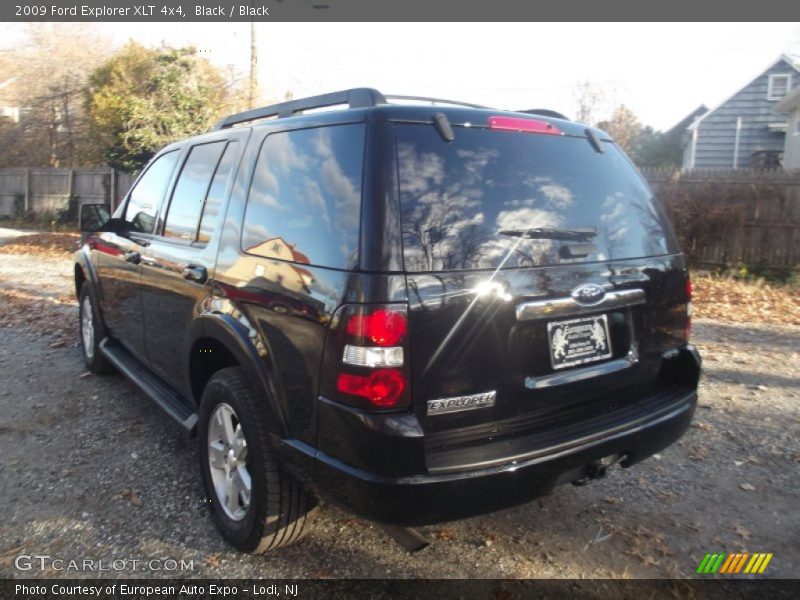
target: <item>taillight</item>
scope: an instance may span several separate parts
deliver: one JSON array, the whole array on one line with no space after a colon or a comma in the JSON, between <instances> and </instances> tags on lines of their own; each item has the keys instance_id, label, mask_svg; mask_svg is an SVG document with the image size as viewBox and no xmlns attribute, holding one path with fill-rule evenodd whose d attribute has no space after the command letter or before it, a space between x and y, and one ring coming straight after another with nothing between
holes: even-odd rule
<instances>
[{"instance_id":1,"label":"taillight","mask_svg":"<svg viewBox=\"0 0 800 600\"><path fill-rule=\"evenodd\" d=\"M353 315L348 319L346 328L347 334L357 338L362 338L380 346L392 346L403 340L407 331L407 320L405 314L393 309L379 309L365 315Z\"/></svg>"},{"instance_id":2,"label":"taillight","mask_svg":"<svg viewBox=\"0 0 800 600\"><path fill-rule=\"evenodd\" d=\"M396 408L398 401L402 396L406 386L406 379L399 370L381 369L364 376L345 373L340 373L337 382L337 389L341 392L365 398L378 408Z\"/></svg>"},{"instance_id":3,"label":"taillight","mask_svg":"<svg viewBox=\"0 0 800 600\"><path fill-rule=\"evenodd\" d=\"M687 276L685 287L687 310L684 332L684 338L687 343L690 338L692 326L692 313L693 309L691 300L692 298L692 284L691 279Z\"/></svg>"},{"instance_id":4,"label":"taillight","mask_svg":"<svg viewBox=\"0 0 800 600\"><path fill-rule=\"evenodd\" d=\"M326 374L323 378L321 391L324 395L360 408L386 410L406 408L410 403L409 368L406 358L406 346L408 327L406 305L347 305L341 308L329 334L326 352Z\"/></svg>"},{"instance_id":5,"label":"taillight","mask_svg":"<svg viewBox=\"0 0 800 600\"><path fill-rule=\"evenodd\" d=\"M561 131L554 125L546 121L532 119L497 116L488 117L488 124L490 129L521 132L525 132L554 135L561 135Z\"/></svg>"}]
</instances>

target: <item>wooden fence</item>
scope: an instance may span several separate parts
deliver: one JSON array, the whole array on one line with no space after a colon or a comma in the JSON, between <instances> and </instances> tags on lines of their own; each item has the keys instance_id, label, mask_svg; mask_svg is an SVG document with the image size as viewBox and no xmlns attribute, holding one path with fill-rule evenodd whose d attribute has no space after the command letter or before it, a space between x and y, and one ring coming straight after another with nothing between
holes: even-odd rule
<instances>
[{"instance_id":1,"label":"wooden fence","mask_svg":"<svg viewBox=\"0 0 800 600\"><path fill-rule=\"evenodd\" d=\"M693 229L702 229L704 216L702 210L708 203L724 200L728 209L742 215L735 225L721 230L713 229L713 235L693 236L681 230L680 220L674 218L677 233L682 239L685 252L694 265L709 267L733 267L741 264L773 271L783 272L795 270L800 266L800 171L701 170L681 171L666 169L642 169L643 174L655 192L667 205L668 210L677 208L669 205L673 198L681 197L699 205L693 215L700 222L691 224Z\"/></svg>"},{"instance_id":2,"label":"wooden fence","mask_svg":"<svg viewBox=\"0 0 800 600\"><path fill-rule=\"evenodd\" d=\"M127 192L133 180L134 176L107 168L66 169L48 168L32 168L28 169L0 169L0 216L12 216L20 214L55 214L68 208L70 198L75 198L78 205L105 202L116 205Z\"/></svg>"}]
</instances>

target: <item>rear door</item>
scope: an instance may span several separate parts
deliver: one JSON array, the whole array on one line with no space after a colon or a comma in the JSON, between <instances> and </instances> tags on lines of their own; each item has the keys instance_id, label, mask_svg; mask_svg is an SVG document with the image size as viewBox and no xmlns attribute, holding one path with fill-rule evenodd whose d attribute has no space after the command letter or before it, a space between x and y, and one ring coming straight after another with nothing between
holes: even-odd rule
<instances>
[{"instance_id":1,"label":"rear door","mask_svg":"<svg viewBox=\"0 0 800 600\"><path fill-rule=\"evenodd\" d=\"M477 445L538 428L559 428L638 396L635 392L655 383L663 350L680 345L680 308L666 302L666 290L683 289L684 273L670 230L644 181L614 144L578 135L555 135L454 125L455 140L447 144L431 125L399 124L394 127L399 172L405 271L408 285L414 405L430 444L429 468L447 468L448 447Z\"/></svg>"},{"instance_id":2,"label":"rear door","mask_svg":"<svg viewBox=\"0 0 800 600\"><path fill-rule=\"evenodd\" d=\"M191 395L186 366L189 349L185 347L185 334L195 315L197 305L206 294L205 282L212 278L225 200L228 195L250 129L226 131L226 136L189 146L172 192L158 219L157 234L150 241L141 258L143 319L148 362L157 372L185 395Z\"/></svg>"}]
</instances>

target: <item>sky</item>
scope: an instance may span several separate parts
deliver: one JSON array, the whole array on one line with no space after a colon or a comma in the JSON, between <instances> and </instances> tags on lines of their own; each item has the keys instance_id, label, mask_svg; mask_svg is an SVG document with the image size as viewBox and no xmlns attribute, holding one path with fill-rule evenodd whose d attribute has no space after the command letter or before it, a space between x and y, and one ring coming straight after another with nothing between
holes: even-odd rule
<instances>
[{"instance_id":1,"label":"sky","mask_svg":"<svg viewBox=\"0 0 800 600\"><path fill-rule=\"evenodd\" d=\"M667 130L701 104L714 107L754 78L784 52L800 57L800 23L731 23L725 24L641 23L272 23L256 25L256 37L259 50L259 80L264 100L282 99L288 90L297 97L362 86L373 87L387 94L432 96L473 102L508 109L548 108L574 116L577 83L589 81L606 94L600 117L608 115L613 107L621 103L629 106L644 124ZM131 39L147 45L193 45L215 65L243 73L249 68L249 23L96 23L88 25L120 45ZM8 48L24 42L24 25L0 24L0 46Z\"/></svg>"}]
</instances>

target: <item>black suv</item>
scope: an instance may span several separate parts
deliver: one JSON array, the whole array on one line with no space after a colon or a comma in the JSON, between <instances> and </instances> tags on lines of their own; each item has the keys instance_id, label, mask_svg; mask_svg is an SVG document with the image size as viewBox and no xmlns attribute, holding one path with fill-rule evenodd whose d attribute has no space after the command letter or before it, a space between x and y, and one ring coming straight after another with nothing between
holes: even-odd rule
<instances>
[{"instance_id":1,"label":"black suv","mask_svg":"<svg viewBox=\"0 0 800 600\"><path fill-rule=\"evenodd\" d=\"M452 520L526 502L564 482L583 483L601 476L613 463L628 467L674 442L687 429L695 407L701 359L689 340L691 287L685 264L664 214L645 181L607 134L547 111L507 112L445 101L421 103L357 88L228 116L210 133L170 145L155 156L111 217L98 205L83 207L81 219L86 241L76 257L75 274L84 357L91 372L121 371L198 440L202 472L215 521L225 538L241 551L260 552L297 540L317 499L327 500L380 523L408 526Z\"/></svg>"}]
</instances>

